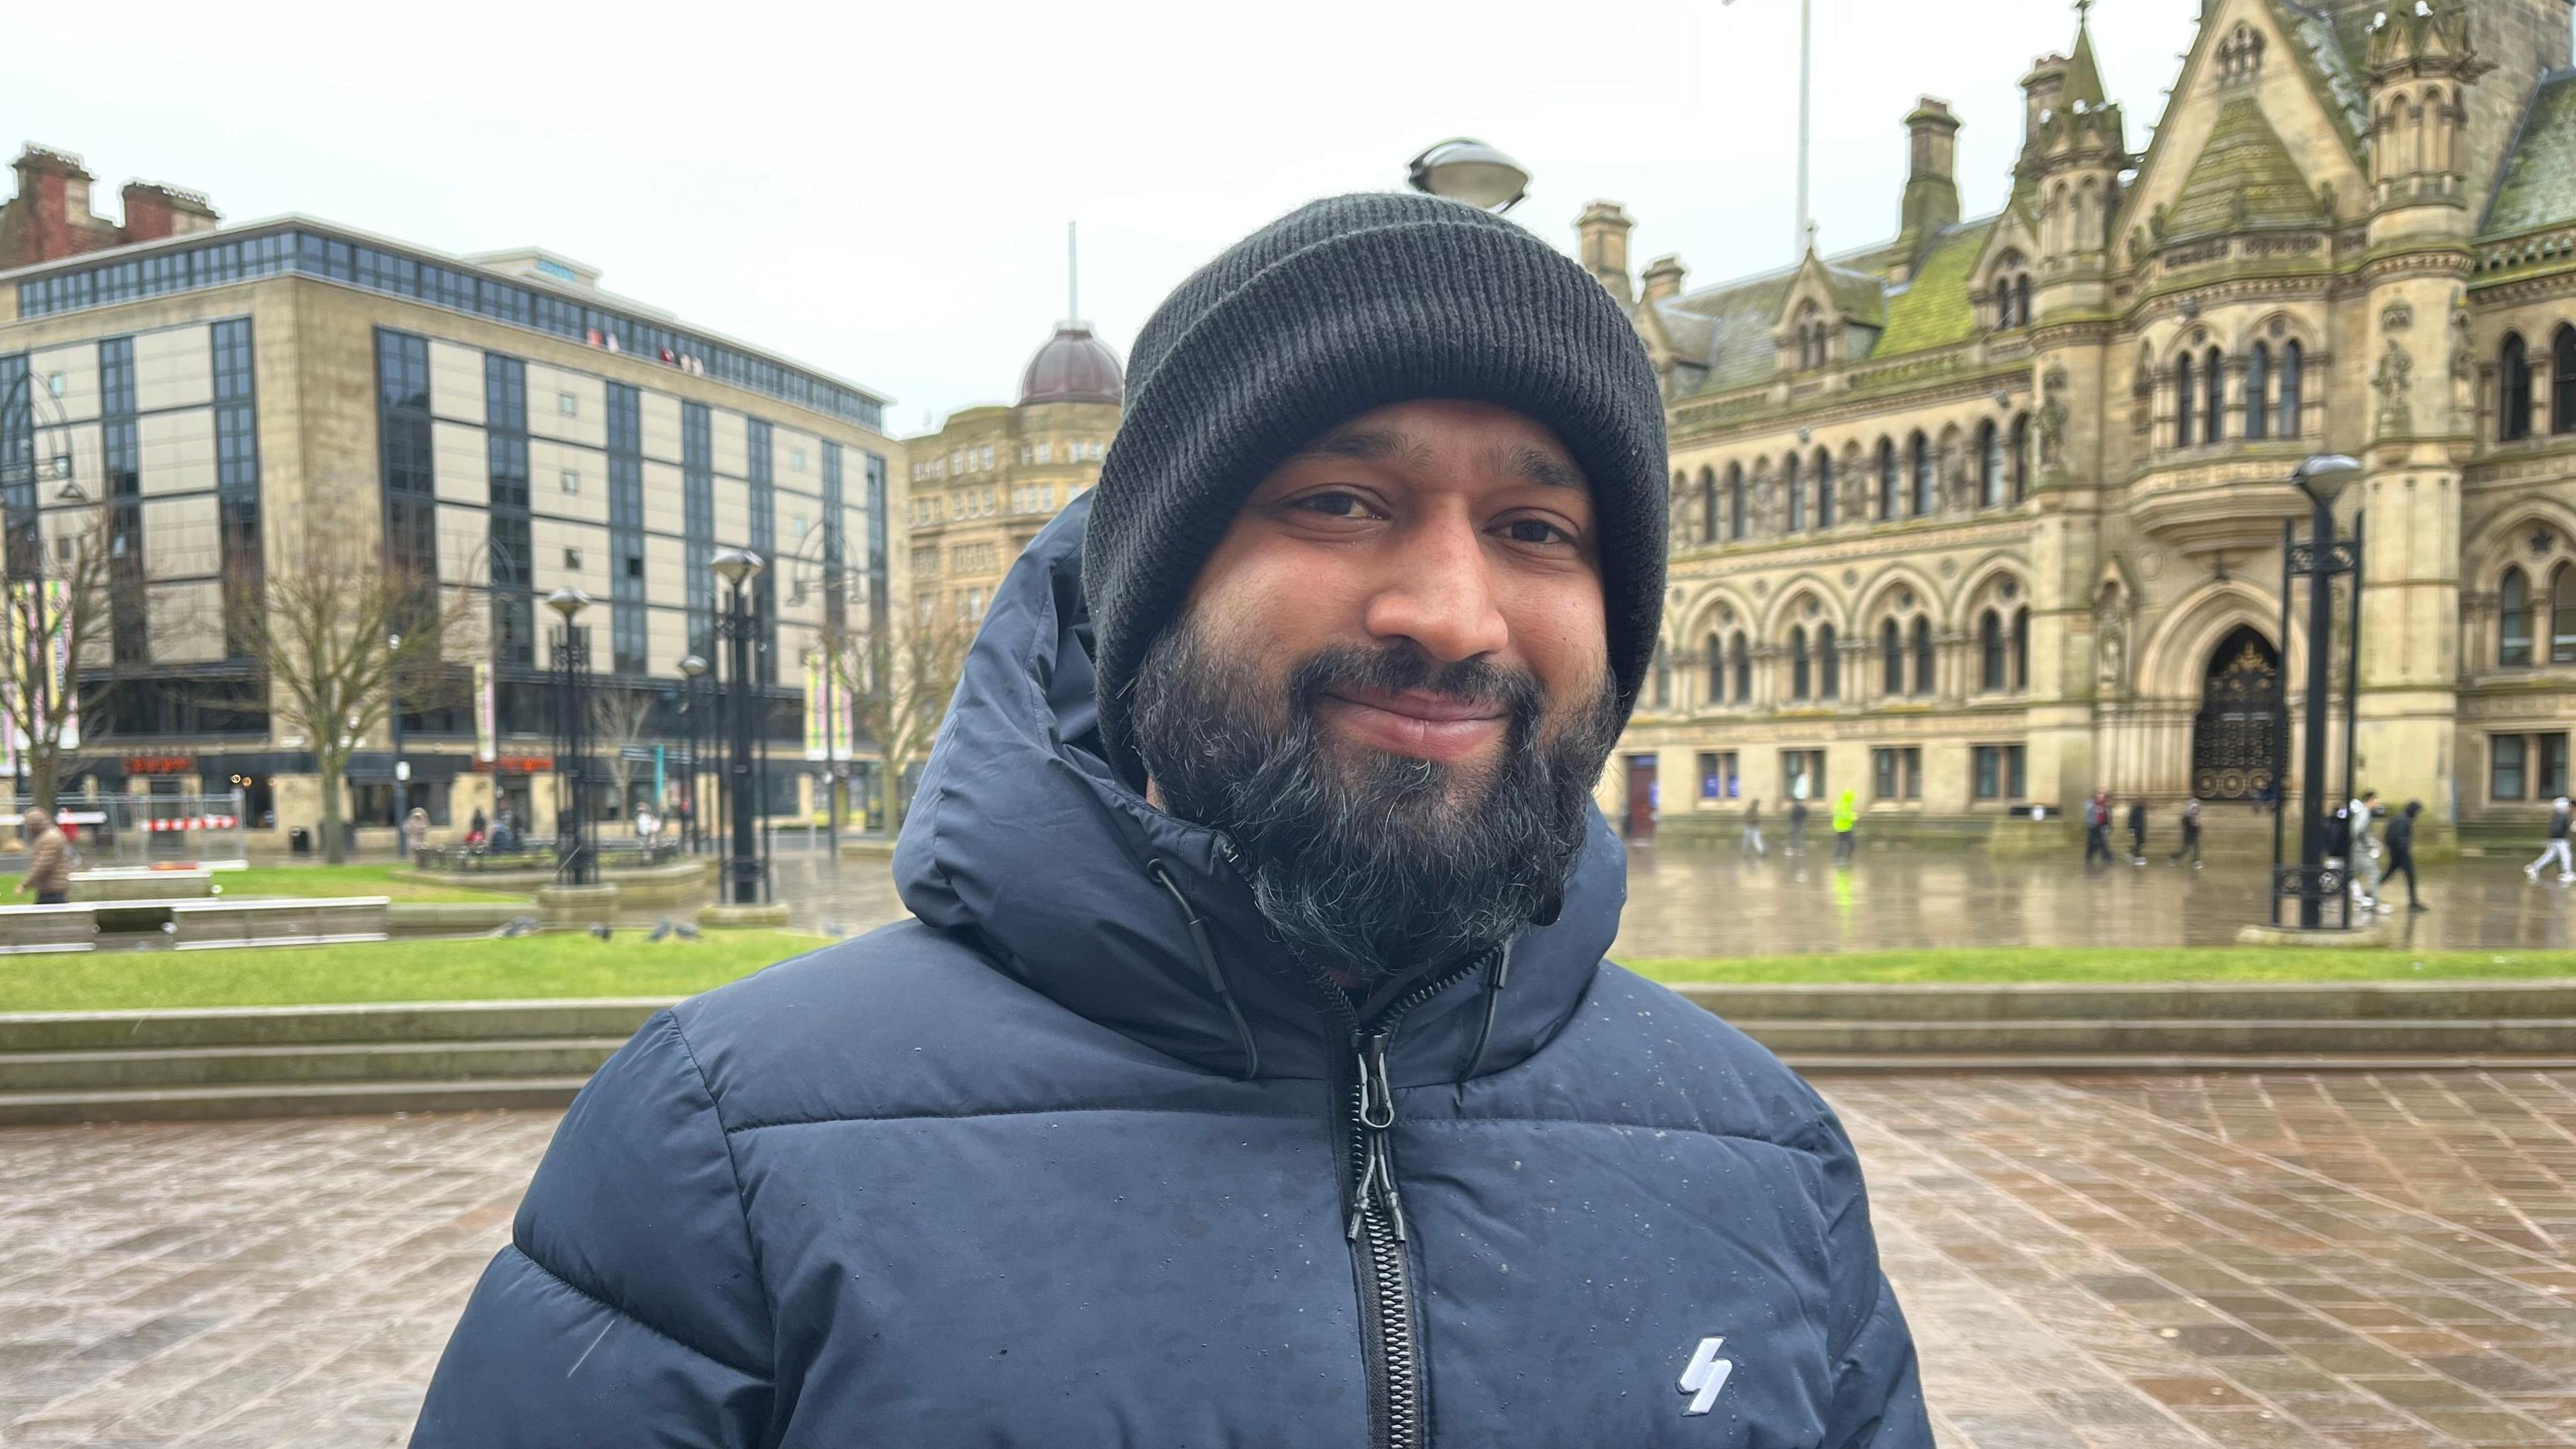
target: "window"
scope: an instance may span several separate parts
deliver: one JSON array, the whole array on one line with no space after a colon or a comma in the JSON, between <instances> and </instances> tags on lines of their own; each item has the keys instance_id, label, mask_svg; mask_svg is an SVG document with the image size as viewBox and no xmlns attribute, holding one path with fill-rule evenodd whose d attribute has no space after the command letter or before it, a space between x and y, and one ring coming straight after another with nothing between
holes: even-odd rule
<instances>
[{"instance_id":1,"label":"window","mask_svg":"<svg viewBox=\"0 0 2576 1449\"><path fill-rule=\"evenodd\" d=\"M2005 475L2004 434L1990 419L1980 425L1979 507L1990 508L2000 506L2004 500Z\"/></svg>"},{"instance_id":2,"label":"window","mask_svg":"<svg viewBox=\"0 0 2576 1449\"><path fill-rule=\"evenodd\" d=\"M2302 386L2303 380L2303 350L2299 342L2293 340L2284 344L2280 361L2275 432L2281 439L2294 440L2304 434Z\"/></svg>"},{"instance_id":3,"label":"window","mask_svg":"<svg viewBox=\"0 0 2576 1449\"><path fill-rule=\"evenodd\" d=\"M2025 606L2015 611L2010 627L2011 689L2026 690L2029 686L2029 609Z\"/></svg>"},{"instance_id":4,"label":"window","mask_svg":"<svg viewBox=\"0 0 2576 1449\"><path fill-rule=\"evenodd\" d=\"M2225 403L2225 367L2222 353L2214 346L2206 354L2204 360L2205 375L2203 381L2206 392L2204 408L2202 442L2215 443L2223 438Z\"/></svg>"},{"instance_id":5,"label":"window","mask_svg":"<svg viewBox=\"0 0 2576 1449\"><path fill-rule=\"evenodd\" d=\"M1873 750L1874 800L1920 800L1922 796L1921 751L1919 747L1881 747Z\"/></svg>"},{"instance_id":6,"label":"window","mask_svg":"<svg viewBox=\"0 0 2576 1449\"><path fill-rule=\"evenodd\" d=\"M2503 346L2500 374L2499 419L2499 441L2516 441L2530 437L2532 423L2531 404L2532 374L2525 344L2518 334L2508 336Z\"/></svg>"},{"instance_id":7,"label":"window","mask_svg":"<svg viewBox=\"0 0 2576 1449\"><path fill-rule=\"evenodd\" d=\"M2495 735L2490 740L2490 798L2497 801L2520 801L2527 798L2525 737L2517 735Z\"/></svg>"},{"instance_id":8,"label":"window","mask_svg":"<svg viewBox=\"0 0 2576 1449\"><path fill-rule=\"evenodd\" d=\"M1831 623L1819 626L1816 645L1820 678L1819 697L1828 700L1839 699L1840 686L1837 632Z\"/></svg>"},{"instance_id":9,"label":"window","mask_svg":"<svg viewBox=\"0 0 2576 1449\"><path fill-rule=\"evenodd\" d=\"M1836 521L1836 497L1835 472L1830 453L1820 448L1814 456L1814 471L1816 482L1815 526L1819 531L1832 529Z\"/></svg>"},{"instance_id":10,"label":"window","mask_svg":"<svg viewBox=\"0 0 2576 1449\"><path fill-rule=\"evenodd\" d=\"M1822 800L1826 798L1825 755L1824 750L1788 750L1782 752L1782 799Z\"/></svg>"},{"instance_id":11,"label":"window","mask_svg":"<svg viewBox=\"0 0 2576 1449\"><path fill-rule=\"evenodd\" d=\"M1980 687L1983 692L2003 692L2007 687L2007 651L2000 615L1992 608L1983 611L1979 621Z\"/></svg>"},{"instance_id":12,"label":"window","mask_svg":"<svg viewBox=\"0 0 2576 1449\"><path fill-rule=\"evenodd\" d=\"M2534 782L2536 798L2553 799L2568 793L2569 736L2564 733L2549 733L2533 737L2537 750L2537 777Z\"/></svg>"},{"instance_id":13,"label":"window","mask_svg":"<svg viewBox=\"0 0 2576 1449\"><path fill-rule=\"evenodd\" d=\"M2551 617L2550 662L2554 664L2576 663L2576 564L2561 563L2552 570L2550 581L2550 609Z\"/></svg>"},{"instance_id":14,"label":"window","mask_svg":"<svg viewBox=\"0 0 2576 1449\"><path fill-rule=\"evenodd\" d=\"M2019 800L2026 796L2025 746L2015 745L1977 745L1973 750L1974 793L1977 800Z\"/></svg>"},{"instance_id":15,"label":"window","mask_svg":"<svg viewBox=\"0 0 2576 1449\"><path fill-rule=\"evenodd\" d=\"M1896 449L1891 440L1882 439L1878 449L1878 517L1883 520L1901 517L1900 483Z\"/></svg>"},{"instance_id":16,"label":"window","mask_svg":"<svg viewBox=\"0 0 2576 1449\"><path fill-rule=\"evenodd\" d=\"M1802 627L1793 627L1788 638L1791 663L1790 699L1803 702L1811 697L1811 663L1806 632Z\"/></svg>"},{"instance_id":17,"label":"window","mask_svg":"<svg viewBox=\"0 0 2576 1449\"><path fill-rule=\"evenodd\" d=\"M2176 397L2176 447L2190 447L2195 441L2195 420L2196 392L2194 359L2188 352L2177 358L2175 365Z\"/></svg>"},{"instance_id":18,"label":"window","mask_svg":"<svg viewBox=\"0 0 2576 1449\"><path fill-rule=\"evenodd\" d=\"M578 398L576 394L567 391L558 393L558 413L563 416L578 416Z\"/></svg>"},{"instance_id":19,"label":"window","mask_svg":"<svg viewBox=\"0 0 2576 1449\"><path fill-rule=\"evenodd\" d=\"M561 491L566 494L578 494L580 481L578 472L574 470L562 470L559 477Z\"/></svg>"},{"instance_id":20,"label":"window","mask_svg":"<svg viewBox=\"0 0 2576 1449\"><path fill-rule=\"evenodd\" d=\"M2523 570L2517 566L2507 568L2501 579L2498 592L2499 624L2499 663L2504 666L2529 666L2532 662L2532 648L2529 585Z\"/></svg>"},{"instance_id":21,"label":"window","mask_svg":"<svg viewBox=\"0 0 2576 1449\"><path fill-rule=\"evenodd\" d=\"M1705 647L1705 662L1707 702L1712 705L1724 704L1726 697L1726 662L1724 644L1720 636L1712 631L1707 637Z\"/></svg>"},{"instance_id":22,"label":"window","mask_svg":"<svg viewBox=\"0 0 2576 1449\"><path fill-rule=\"evenodd\" d=\"M1919 617L1914 621L1913 630L1914 677L1912 693L1919 696L1933 693L1936 665L1932 630L1928 617Z\"/></svg>"},{"instance_id":23,"label":"window","mask_svg":"<svg viewBox=\"0 0 2576 1449\"><path fill-rule=\"evenodd\" d=\"M1751 703L1752 662L1747 637L1742 631L1737 631L1732 638L1731 650L1733 681L1732 697L1735 703L1742 705Z\"/></svg>"},{"instance_id":24,"label":"window","mask_svg":"<svg viewBox=\"0 0 2576 1449\"><path fill-rule=\"evenodd\" d=\"M1882 624L1880 643L1883 673L1882 688L1885 695L1891 698L1901 696L1905 693L1905 654L1901 626L1892 617Z\"/></svg>"},{"instance_id":25,"label":"window","mask_svg":"<svg viewBox=\"0 0 2576 1449\"><path fill-rule=\"evenodd\" d=\"M1802 484L1800 459L1794 454L1786 459L1783 466L1783 485L1786 502L1786 532L1795 533L1804 531L1806 527L1806 496Z\"/></svg>"},{"instance_id":26,"label":"window","mask_svg":"<svg viewBox=\"0 0 2576 1449\"><path fill-rule=\"evenodd\" d=\"M2576 326L2561 324L2552 335L2552 388L2551 431L2558 434L2576 433Z\"/></svg>"},{"instance_id":27,"label":"window","mask_svg":"<svg viewBox=\"0 0 2576 1449\"><path fill-rule=\"evenodd\" d=\"M1916 432L1910 442L1912 485L1911 510L1914 517L1929 517L1935 510L1935 478L1931 445L1924 434Z\"/></svg>"},{"instance_id":28,"label":"window","mask_svg":"<svg viewBox=\"0 0 2576 1449\"><path fill-rule=\"evenodd\" d=\"M1747 537L1748 526L1745 481L1741 464L1730 464L1728 472L1727 501L1729 535L1732 540L1741 541Z\"/></svg>"},{"instance_id":29,"label":"window","mask_svg":"<svg viewBox=\"0 0 2576 1449\"><path fill-rule=\"evenodd\" d=\"M2026 414L2015 417L2011 437L2011 502L2018 504L2028 500L2031 474L2031 439L2030 418Z\"/></svg>"},{"instance_id":30,"label":"window","mask_svg":"<svg viewBox=\"0 0 2576 1449\"><path fill-rule=\"evenodd\" d=\"M1736 752L1720 752L1700 752L1697 757L1701 800L1732 800L1741 796Z\"/></svg>"},{"instance_id":31,"label":"window","mask_svg":"<svg viewBox=\"0 0 2576 1449\"><path fill-rule=\"evenodd\" d=\"M790 462L791 470L802 474L806 469L806 453L801 449L791 449Z\"/></svg>"},{"instance_id":32,"label":"window","mask_svg":"<svg viewBox=\"0 0 2576 1449\"><path fill-rule=\"evenodd\" d=\"M1702 467L1699 478L1700 534L1699 541L1703 544L1714 544L1719 539L1719 498L1714 475L1709 469Z\"/></svg>"},{"instance_id":33,"label":"window","mask_svg":"<svg viewBox=\"0 0 2576 1449\"><path fill-rule=\"evenodd\" d=\"M2243 388L2244 396L2244 436L2250 440L2261 440L2267 436L2269 409L2268 393L2271 354L2267 343L2257 341L2249 352Z\"/></svg>"}]
</instances>

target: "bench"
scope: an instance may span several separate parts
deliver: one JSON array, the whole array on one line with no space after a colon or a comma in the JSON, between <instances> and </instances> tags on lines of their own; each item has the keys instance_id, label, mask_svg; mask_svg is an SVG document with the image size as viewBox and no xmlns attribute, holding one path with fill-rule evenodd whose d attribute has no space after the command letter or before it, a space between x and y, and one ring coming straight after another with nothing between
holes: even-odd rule
<instances>
[{"instance_id":1,"label":"bench","mask_svg":"<svg viewBox=\"0 0 2576 1449\"><path fill-rule=\"evenodd\" d=\"M0 954L61 953L93 951L96 947L96 925L91 904L67 904L59 905L0 905Z\"/></svg>"},{"instance_id":2,"label":"bench","mask_svg":"<svg viewBox=\"0 0 2576 1449\"><path fill-rule=\"evenodd\" d=\"M388 898L379 896L227 902L220 900L168 902L165 907L173 946L180 950L277 945L324 944L384 941L387 937Z\"/></svg>"}]
</instances>

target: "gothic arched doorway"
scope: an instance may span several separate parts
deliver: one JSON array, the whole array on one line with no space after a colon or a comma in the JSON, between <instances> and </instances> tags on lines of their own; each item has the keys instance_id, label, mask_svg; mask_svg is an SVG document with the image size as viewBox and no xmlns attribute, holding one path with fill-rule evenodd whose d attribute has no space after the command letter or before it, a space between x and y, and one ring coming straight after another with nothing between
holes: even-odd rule
<instances>
[{"instance_id":1,"label":"gothic arched doorway","mask_svg":"<svg viewBox=\"0 0 2576 1449\"><path fill-rule=\"evenodd\" d=\"M2194 795L2205 800L2251 800L2267 798L2280 778L2279 748L2283 705L2283 680L2279 651L2251 625L2234 629L2213 651L2204 677L2202 703L2195 721L2192 782Z\"/></svg>"}]
</instances>

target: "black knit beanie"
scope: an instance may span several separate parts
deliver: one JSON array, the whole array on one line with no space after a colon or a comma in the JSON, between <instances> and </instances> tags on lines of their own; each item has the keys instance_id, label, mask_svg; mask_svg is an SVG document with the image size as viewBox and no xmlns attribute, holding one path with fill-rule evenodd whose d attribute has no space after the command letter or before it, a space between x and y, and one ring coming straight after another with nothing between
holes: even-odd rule
<instances>
[{"instance_id":1,"label":"black knit beanie","mask_svg":"<svg viewBox=\"0 0 2576 1449\"><path fill-rule=\"evenodd\" d=\"M1126 411L1095 490L1084 540L1083 587L1093 624L1101 735L1111 763L1134 783L1145 777L1129 733L1133 675L1251 492L1286 456L1345 420L1380 406L1421 399L1479 401L1510 408L1552 429L1589 480L1598 528L1610 660L1623 710L1632 708L1657 643L1663 589L1667 514L1665 427L1656 379L1629 319L1596 278L1516 224L1463 204L1411 193L1355 194L1310 203L1244 239L1184 282L1149 319L1136 341L1126 378Z\"/></svg>"}]
</instances>

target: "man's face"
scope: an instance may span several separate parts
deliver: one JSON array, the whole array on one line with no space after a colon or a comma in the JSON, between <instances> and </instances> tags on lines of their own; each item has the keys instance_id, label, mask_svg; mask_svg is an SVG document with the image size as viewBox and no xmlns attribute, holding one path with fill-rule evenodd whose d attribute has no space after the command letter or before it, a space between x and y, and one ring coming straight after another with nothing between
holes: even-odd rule
<instances>
[{"instance_id":1,"label":"man's face","mask_svg":"<svg viewBox=\"0 0 2576 1449\"><path fill-rule=\"evenodd\" d=\"M1157 640L1137 681L1137 737L1159 806L1225 831L1248 856L1257 895L1276 928L1347 974L1367 976L1496 944L1555 897L1585 828L1590 788L1620 723L1610 674L1593 505L1583 476L1552 433L1523 416L1488 404L1426 400L1381 408L1346 421L1286 461L1254 490L1200 573L1180 619Z\"/></svg>"}]
</instances>

